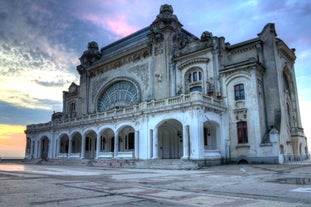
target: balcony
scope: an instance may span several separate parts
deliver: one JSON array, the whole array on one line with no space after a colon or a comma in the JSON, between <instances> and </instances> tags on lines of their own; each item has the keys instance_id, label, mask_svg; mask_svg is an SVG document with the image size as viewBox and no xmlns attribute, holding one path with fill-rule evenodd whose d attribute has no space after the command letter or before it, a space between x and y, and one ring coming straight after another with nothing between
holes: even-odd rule
<instances>
[{"instance_id":1,"label":"balcony","mask_svg":"<svg viewBox=\"0 0 311 207\"><path fill-rule=\"evenodd\" d=\"M69 118L61 120L55 120L44 124L28 125L26 132L37 131L41 131L49 130L51 127L56 128L60 128L71 127L83 124L90 124L115 122L119 120L130 119L135 120L139 116L145 114L154 114L172 111L177 110L183 110L189 108L198 106L203 108L208 111L212 111L216 113L220 113L226 110L221 100L213 97L202 95L201 92L196 91L189 94L183 94L179 96L158 100L154 100L147 102L141 102L140 104L131 106L126 108L118 109L111 110L103 112L98 112L82 116L81 117Z\"/></svg>"}]
</instances>

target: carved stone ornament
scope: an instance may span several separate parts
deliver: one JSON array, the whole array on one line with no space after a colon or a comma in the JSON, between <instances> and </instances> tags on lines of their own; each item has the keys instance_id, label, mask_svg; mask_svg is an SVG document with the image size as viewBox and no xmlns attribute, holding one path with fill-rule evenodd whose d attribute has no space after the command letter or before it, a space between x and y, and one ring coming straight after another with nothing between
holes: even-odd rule
<instances>
[{"instance_id":1,"label":"carved stone ornament","mask_svg":"<svg viewBox=\"0 0 311 207\"><path fill-rule=\"evenodd\" d=\"M173 30L180 30L182 26L177 17L173 13L173 8L171 5L165 4L163 5L162 5L160 9L160 13L157 15L156 20L152 23L151 28L153 32L157 32L161 30L169 28Z\"/></svg>"},{"instance_id":2,"label":"carved stone ornament","mask_svg":"<svg viewBox=\"0 0 311 207\"><path fill-rule=\"evenodd\" d=\"M157 55L164 53L163 52L163 45L162 44L156 47L154 47L154 54Z\"/></svg>"},{"instance_id":3,"label":"carved stone ornament","mask_svg":"<svg viewBox=\"0 0 311 207\"><path fill-rule=\"evenodd\" d=\"M101 58L101 53L98 48L98 44L97 43L93 41L88 43L88 49L82 53L84 54L79 58L80 60L81 65L85 66L89 66L93 64L95 62Z\"/></svg>"},{"instance_id":4,"label":"carved stone ornament","mask_svg":"<svg viewBox=\"0 0 311 207\"><path fill-rule=\"evenodd\" d=\"M176 34L175 35L173 39L177 48L181 49L185 47L189 42L189 37L184 33L181 32Z\"/></svg>"},{"instance_id":5,"label":"carved stone ornament","mask_svg":"<svg viewBox=\"0 0 311 207\"><path fill-rule=\"evenodd\" d=\"M163 34L159 33L153 33L150 37L150 42L153 44L160 44L164 39L164 38Z\"/></svg>"},{"instance_id":6,"label":"carved stone ornament","mask_svg":"<svg viewBox=\"0 0 311 207\"><path fill-rule=\"evenodd\" d=\"M213 36L211 32L205 31L201 34L201 40L202 42L206 42L207 45L212 45L213 41Z\"/></svg>"},{"instance_id":7,"label":"carved stone ornament","mask_svg":"<svg viewBox=\"0 0 311 207\"><path fill-rule=\"evenodd\" d=\"M136 53L132 54L116 60L108 63L101 67L95 70L91 71L90 77L93 78L96 76L106 72L110 70L116 69L122 66L131 62L135 63L139 61L144 58L148 58L150 54L148 51L149 50L143 50Z\"/></svg>"},{"instance_id":8,"label":"carved stone ornament","mask_svg":"<svg viewBox=\"0 0 311 207\"><path fill-rule=\"evenodd\" d=\"M234 111L236 118L237 121L243 121L247 120L247 109L245 108L241 109L238 109L234 110Z\"/></svg>"},{"instance_id":9,"label":"carved stone ornament","mask_svg":"<svg viewBox=\"0 0 311 207\"><path fill-rule=\"evenodd\" d=\"M207 41L211 39L212 37L212 33L207 31L204 31L201 35L201 41Z\"/></svg>"}]
</instances>

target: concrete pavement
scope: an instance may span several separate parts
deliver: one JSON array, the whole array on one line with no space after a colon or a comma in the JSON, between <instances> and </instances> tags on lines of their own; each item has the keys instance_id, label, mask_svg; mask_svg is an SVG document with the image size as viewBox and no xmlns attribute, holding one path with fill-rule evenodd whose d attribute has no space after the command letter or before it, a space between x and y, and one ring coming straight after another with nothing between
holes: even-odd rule
<instances>
[{"instance_id":1,"label":"concrete pavement","mask_svg":"<svg viewBox=\"0 0 311 207\"><path fill-rule=\"evenodd\" d=\"M6 207L13 206L64 206L68 207L75 206L182 206L200 206L223 207L244 206L255 207L259 206L280 207L304 207L311 206L311 163L307 161L301 163L278 165L230 165L216 166L198 170L172 170L105 168L82 166L70 166L38 165L18 163L0 163L0 206Z\"/></svg>"}]
</instances>

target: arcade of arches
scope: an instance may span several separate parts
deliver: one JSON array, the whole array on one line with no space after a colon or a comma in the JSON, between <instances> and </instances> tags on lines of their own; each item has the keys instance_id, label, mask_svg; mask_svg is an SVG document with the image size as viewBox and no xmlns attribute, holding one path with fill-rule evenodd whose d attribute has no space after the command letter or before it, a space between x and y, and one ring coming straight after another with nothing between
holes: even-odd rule
<instances>
[{"instance_id":1,"label":"arcade of arches","mask_svg":"<svg viewBox=\"0 0 311 207\"><path fill-rule=\"evenodd\" d=\"M76 131L76 132L70 134L64 133L60 134L55 144L53 150L50 140L47 136L43 136L38 143L27 137L27 143L26 150L35 157L39 157L46 160L48 157L63 158L83 158L88 159L111 158L126 158L139 159L139 132L130 126L124 126L115 131L110 128L105 128L97 132L94 130L90 129L82 133ZM174 119L169 119L160 122L154 129L150 129L150 136L151 140L150 145L150 158L155 159L189 159L190 155L190 134L188 125L183 126L182 123ZM219 151L219 140L219 125L213 122L205 122L201 127L204 136L201 144L204 144L205 154L212 150Z\"/></svg>"}]
</instances>

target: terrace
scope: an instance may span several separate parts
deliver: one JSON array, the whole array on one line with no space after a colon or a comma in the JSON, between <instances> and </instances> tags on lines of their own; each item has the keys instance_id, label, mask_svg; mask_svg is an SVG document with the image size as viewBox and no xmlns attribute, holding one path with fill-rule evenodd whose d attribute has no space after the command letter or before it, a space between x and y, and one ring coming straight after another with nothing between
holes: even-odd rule
<instances>
[{"instance_id":1,"label":"terrace","mask_svg":"<svg viewBox=\"0 0 311 207\"><path fill-rule=\"evenodd\" d=\"M135 105L125 108L119 109L115 109L103 112L97 112L90 114L84 115L79 117L56 120L45 123L35 124L27 126L27 132L38 131L46 131L52 128L62 128L78 126L78 125L116 122L120 120L129 119L135 121L138 116L151 114L162 113L166 111L179 110L185 110L186 108L199 106L208 111L212 111L218 113L225 111L226 109L221 99L216 98L209 96L204 95L200 92L193 92L189 94L183 94L179 96L158 100L154 100L147 102L142 102L139 104Z\"/></svg>"}]
</instances>

